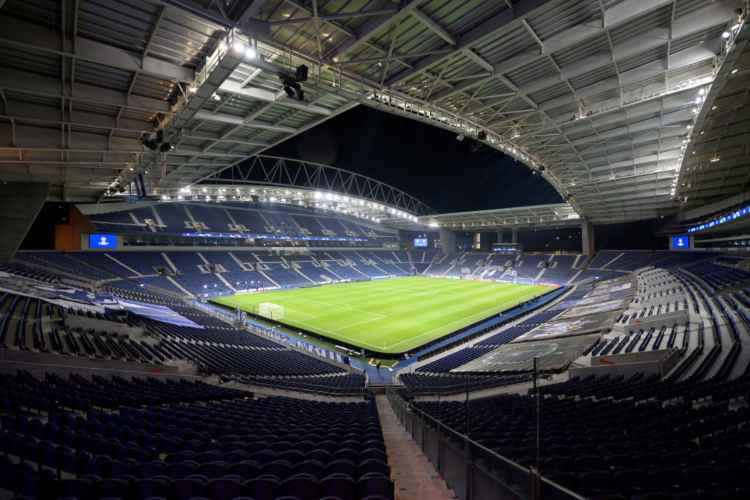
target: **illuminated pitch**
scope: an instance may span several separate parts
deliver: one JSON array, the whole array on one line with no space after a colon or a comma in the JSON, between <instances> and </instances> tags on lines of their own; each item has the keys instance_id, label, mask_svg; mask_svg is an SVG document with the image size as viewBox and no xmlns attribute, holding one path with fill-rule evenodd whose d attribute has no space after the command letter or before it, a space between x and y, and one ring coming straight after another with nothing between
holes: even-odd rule
<instances>
[{"instance_id":1,"label":"illuminated pitch","mask_svg":"<svg viewBox=\"0 0 750 500\"><path fill-rule=\"evenodd\" d=\"M215 298L213 302L260 316L325 337L331 340L382 354L397 354L409 351L534 298L551 290L549 286L489 282L416 276L412 277L333 284L315 287L242 294Z\"/></svg>"}]
</instances>

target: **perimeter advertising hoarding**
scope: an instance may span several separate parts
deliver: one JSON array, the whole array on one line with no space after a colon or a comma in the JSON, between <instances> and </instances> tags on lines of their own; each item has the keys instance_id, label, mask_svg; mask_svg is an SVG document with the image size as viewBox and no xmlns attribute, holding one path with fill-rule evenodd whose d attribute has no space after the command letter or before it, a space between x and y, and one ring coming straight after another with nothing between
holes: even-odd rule
<instances>
[{"instance_id":1,"label":"perimeter advertising hoarding","mask_svg":"<svg viewBox=\"0 0 750 500\"><path fill-rule=\"evenodd\" d=\"M577 358L585 351L599 338L599 334L591 334L548 340L506 344L495 350L471 362L451 371L452 373L461 372L494 372L517 371L528 371L533 369L533 358L539 358L538 365L539 370L558 370L564 368Z\"/></svg>"},{"instance_id":2,"label":"perimeter advertising hoarding","mask_svg":"<svg viewBox=\"0 0 750 500\"><path fill-rule=\"evenodd\" d=\"M612 311L624 309L629 301L621 299L614 299L587 305L577 306L562 314L561 318L573 318Z\"/></svg>"},{"instance_id":3,"label":"perimeter advertising hoarding","mask_svg":"<svg viewBox=\"0 0 750 500\"><path fill-rule=\"evenodd\" d=\"M184 326L192 328L203 329L204 327L183 316L179 313L165 306L134 301L118 298L117 301L120 305L132 313L141 316L151 319L178 326Z\"/></svg>"},{"instance_id":4,"label":"perimeter advertising hoarding","mask_svg":"<svg viewBox=\"0 0 750 500\"><path fill-rule=\"evenodd\" d=\"M533 330L517 338L513 342L523 342L543 340L602 332L604 330L610 328L618 314L610 312L585 316L577 318L563 319L542 324Z\"/></svg>"},{"instance_id":5,"label":"perimeter advertising hoarding","mask_svg":"<svg viewBox=\"0 0 750 500\"><path fill-rule=\"evenodd\" d=\"M111 295L102 293L95 293L59 283L45 283L0 271L0 292L4 292L36 298L67 308L71 307L103 313L109 310L118 310L122 308Z\"/></svg>"},{"instance_id":6,"label":"perimeter advertising hoarding","mask_svg":"<svg viewBox=\"0 0 750 500\"><path fill-rule=\"evenodd\" d=\"M586 296L588 297L597 295L606 294L622 291L624 291L632 289L632 281L629 280L625 282L609 283L604 283L597 286L588 294Z\"/></svg>"}]
</instances>

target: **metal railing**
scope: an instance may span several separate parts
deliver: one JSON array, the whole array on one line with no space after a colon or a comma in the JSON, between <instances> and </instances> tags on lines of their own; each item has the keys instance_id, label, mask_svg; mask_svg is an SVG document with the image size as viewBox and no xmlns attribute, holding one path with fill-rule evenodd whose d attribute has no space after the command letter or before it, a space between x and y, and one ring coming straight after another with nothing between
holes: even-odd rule
<instances>
[{"instance_id":1,"label":"metal railing","mask_svg":"<svg viewBox=\"0 0 750 500\"><path fill-rule=\"evenodd\" d=\"M402 398L395 388L389 388L386 393L396 416L442 477L460 500L586 500L585 498L539 475L535 470L523 466L499 454L442 423Z\"/></svg>"}]
</instances>

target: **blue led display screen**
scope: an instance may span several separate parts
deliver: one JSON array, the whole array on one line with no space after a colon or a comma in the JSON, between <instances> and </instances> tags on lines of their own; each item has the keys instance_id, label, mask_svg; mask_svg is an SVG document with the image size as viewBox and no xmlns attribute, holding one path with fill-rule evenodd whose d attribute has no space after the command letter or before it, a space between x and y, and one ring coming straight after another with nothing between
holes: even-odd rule
<instances>
[{"instance_id":1,"label":"blue led display screen","mask_svg":"<svg viewBox=\"0 0 750 500\"><path fill-rule=\"evenodd\" d=\"M89 249L116 249L118 246L118 236L113 234L93 233L89 235Z\"/></svg>"}]
</instances>

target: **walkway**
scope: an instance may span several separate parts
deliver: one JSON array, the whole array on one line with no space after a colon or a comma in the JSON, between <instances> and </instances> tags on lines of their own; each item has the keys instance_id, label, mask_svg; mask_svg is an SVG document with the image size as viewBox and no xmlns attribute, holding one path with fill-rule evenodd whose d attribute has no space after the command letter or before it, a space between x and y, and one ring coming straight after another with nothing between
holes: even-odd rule
<instances>
[{"instance_id":1,"label":"walkway","mask_svg":"<svg viewBox=\"0 0 750 500\"><path fill-rule=\"evenodd\" d=\"M376 400L383 431L392 478L395 484L395 500L452 500L456 498L452 490L448 489L445 483L410 435L404 430L392 409L385 395L377 395Z\"/></svg>"}]
</instances>

